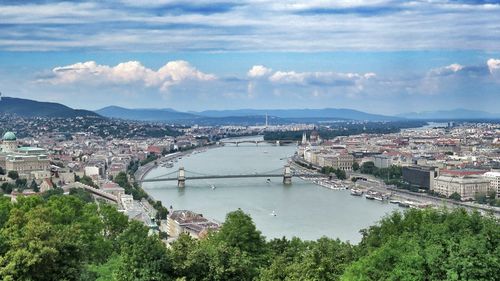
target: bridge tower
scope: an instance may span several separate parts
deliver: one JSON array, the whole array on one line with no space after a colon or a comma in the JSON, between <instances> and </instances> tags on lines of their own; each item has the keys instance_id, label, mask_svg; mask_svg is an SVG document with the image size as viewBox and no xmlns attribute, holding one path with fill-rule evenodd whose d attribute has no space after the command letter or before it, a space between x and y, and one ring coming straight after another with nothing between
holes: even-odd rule
<instances>
[{"instance_id":1,"label":"bridge tower","mask_svg":"<svg viewBox=\"0 0 500 281\"><path fill-rule=\"evenodd\" d=\"M292 184L292 173L290 167L290 165L286 165L284 166L283 179L283 184L288 185Z\"/></svg>"},{"instance_id":2,"label":"bridge tower","mask_svg":"<svg viewBox=\"0 0 500 281\"><path fill-rule=\"evenodd\" d=\"M179 167L178 176L178 187L180 188L184 188L185 186L185 182L186 180L184 167Z\"/></svg>"}]
</instances>

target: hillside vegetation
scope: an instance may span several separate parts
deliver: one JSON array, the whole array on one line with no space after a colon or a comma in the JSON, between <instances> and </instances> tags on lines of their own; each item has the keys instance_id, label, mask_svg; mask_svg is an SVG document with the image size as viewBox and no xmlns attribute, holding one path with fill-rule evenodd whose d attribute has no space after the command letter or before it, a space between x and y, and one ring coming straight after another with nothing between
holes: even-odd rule
<instances>
[{"instance_id":1,"label":"hillside vegetation","mask_svg":"<svg viewBox=\"0 0 500 281\"><path fill-rule=\"evenodd\" d=\"M149 236L147 228L137 222L131 222L111 205L94 203L80 192L67 196L46 194L42 196L19 198L17 203L11 203L9 198L0 197L0 280L135 280L340 280L497 280L500 275L500 227L496 219L460 210L409 210L404 213L393 213L378 224L362 231L363 238L359 246L333 239L323 238L316 241L303 241L297 238L266 240L257 229L249 216L240 210L229 213L221 230L200 241L194 240L187 236L182 236L168 249L156 235Z\"/></svg>"},{"instance_id":2,"label":"hillside vegetation","mask_svg":"<svg viewBox=\"0 0 500 281\"><path fill-rule=\"evenodd\" d=\"M0 101L0 113L7 114L11 114L23 117L61 117L65 118L76 117L98 117L101 116L94 112L85 110L74 109L58 103L44 102L40 102L32 100L7 97L3 97Z\"/></svg>"}]
</instances>

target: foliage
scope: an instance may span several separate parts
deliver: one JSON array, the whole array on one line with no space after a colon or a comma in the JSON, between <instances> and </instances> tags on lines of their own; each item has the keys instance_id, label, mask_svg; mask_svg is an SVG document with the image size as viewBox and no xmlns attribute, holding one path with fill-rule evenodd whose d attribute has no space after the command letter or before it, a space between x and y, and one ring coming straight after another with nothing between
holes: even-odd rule
<instances>
[{"instance_id":1,"label":"foliage","mask_svg":"<svg viewBox=\"0 0 500 281\"><path fill-rule=\"evenodd\" d=\"M5 182L0 186L1 190L2 188L3 193L8 194L9 194L17 187L14 184Z\"/></svg>"},{"instance_id":2,"label":"foliage","mask_svg":"<svg viewBox=\"0 0 500 281\"><path fill-rule=\"evenodd\" d=\"M27 179L23 179L19 178L17 180L16 178L15 184L17 188L21 189L25 189L27 186Z\"/></svg>"},{"instance_id":3,"label":"foliage","mask_svg":"<svg viewBox=\"0 0 500 281\"><path fill-rule=\"evenodd\" d=\"M153 153L149 154L148 154L146 158L140 161L140 166L143 166L156 160L160 157L159 156Z\"/></svg>"},{"instance_id":4,"label":"foliage","mask_svg":"<svg viewBox=\"0 0 500 281\"><path fill-rule=\"evenodd\" d=\"M359 246L359 259L347 268L342 280L495 280L500 274L500 228L498 224L498 220L493 217L483 217L477 212L469 213L463 209L456 209L452 211L442 210L421 210L410 209L405 214L395 213L383 219L380 224L363 231L363 239Z\"/></svg>"},{"instance_id":5,"label":"foliage","mask_svg":"<svg viewBox=\"0 0 500 281\"><path fill-rule=\"evenodd\" d=\"M94 188L98 188L98 187L94 182L91 177L85 175L81 177L82 178L78 177L76 179L77 181L83 184L94 187Z\"/></svg>"},{"instance_id":6,"label":"foliage","mask_svg":"<svg viewBox=\"0 0 500 281\"><path fill-rule=\"evenodd\" d=\"M127 174L124 172L120 172L115 176L114 181L116 183L121 187L124 188L126 194L131 194L135 200L139 200L143 198L148 198L148 196L146 192L136 183L131 184L129 181Z\"/></svg>"},{"instance_id":7,"label":"foliage","mask_svg":"<svg viewBox=\"0 0 500 281\"><path fill-rule=\"evenodd\" d=\"M322 139L332 139L339 136L344 136L357 135L365 133L376 134L382 134L395 133L405 128L412 128L422 126L427 123L421 121L388 121L384 122L370 122L362 123L340 122L336 122L329 125L320 127L318 133ZM303 132L301 131L273 131L273 132L264 132L264 140L292 140L301 141ZM310 135L311 131L306 131L307 135Z\"/></svg>"},{"instance_id":8,"label":"foliage","mask_svg":"<svg viewBox=\"0 0 500 281\"><path fill-rule=\"evenodd\" d=\"M18 179L19 177L19 175L17 171L9 171L7 175L10 178L14 180Z\"/></svg>"},{"instance_id":9,"label":"foliage","mask_svg":"<svg viewBox=\"0 0 500 281\"><path fill-rule=\"evenodd\" d=\"M377 167L375 167L375 165L373 161L367 161L362 164L360 168L360 172L366 174L374 174L375 170L376 172Z\"/></svg>"},{"instance_id":10,"label":"foliage","mask_svg":"<svg viewBox=\"0 0 500 281\"><path fill-rule=\"evenodd\" d=\"M31 189L35 192L39 192L40 190L38 185L35 180L32 180L32 181L30 185L30 189Z\"/></svg>"},{"instance_id":11,"label":"foliage","mask_svg":"<svg viewBox=\"0 0 500 281\"><path fill-rule=\"evenodd\" d=\"M332 173L335 174L337 178L341 180L345 180L347 178L346 176L346 172L343 170L337 168L329 167L331 166L329 166L322 167L321 172L322 173L328 175Z\"/></svg>"},{"instance_id":12,"label":"foliage","mask_svg":"<svg viewBox=\"0 0 500 281\"><path fill-rule=\"evenodd\" d=\"M500 229L498 219L459 209L422 210L410 209L403 213L396 212L384 218L377 224L361 231L363 238L359 245L354 246L349 243L324 237L314 241L306 241L296 238L289 239L283 238L266 241L249 216L240 210L229 213L219 231L210 233L203 240L196 240L183 233L168 249L157 235L151 235L148 228L136 221L130 221L112 205L84 201L84 196L77 190L71 195L50 194L52 196L20 196L17 203L12 203L8 198L0 197L0 280L65 280L94 281L115 280L119 281L138 280L192 280L196 281L255 280L272 281L291 280L496 280L500 273Z\"/></svg>"},{"instance_id":13,"label":"foliage","mask_svg":"<svg viewBox=\"0 0 500 281\"><path fill-rule=\"evenodd\" d=\"M500 206L500 199L496 198L496 192L495 190L491 190L486 193L479 193L475 194L475 201L480 204L487 204L493 206Z\"/></svg>"},{"instance_id":14,"label":"foliage","mask_svg":"<svg viewBox=\"0 0 500 281\"><path fill-rule=\"evenodd\" d=\"M140 163L139 162L141 161L137 160L131 160L127 168L127 172L132 175L136 173L139 167Z\"/></svg>"},{"instance_id":15,"label":"foliage","mask_svg":"<svg viewBox=\"0 0 500 281\"><path fill-rule=\"evenodd\" d=\"M457 201L461 201L461 195L459 193L455 192L448 197L451 199Z\"/></svg>"},{"instance_id":16,"label":"foliage","mask_svg":"<svg viewBox=\"0 0 500 281\"><path fill-rule=\"evenodd\" d=\"M64 191L62 188L56 188L45 191L41 196L45 199L47 200L51 197L54 196L58 196L63 195Z\"/></svg>"},{"instance_id":17,"label":"foliage","mask_svg":"<svg viewBox=\"0 0 500 281\"><path fill-rule=\"evenodd\" d=\"M152 281L156 280L160 281L167 280L172 280L171 275L170 260L166 248L157 236L148 236L148 229L143 225L136 221L132 221L127 228L123 232L118 239L121 249L121 262L116 273L116 279L126 281Z\"/></svg>"},{"instance_id":18,"label":"foliage","mask_svg":"<svg viewBox=\"0 0 500 281\"><path fill-rule=\"evenodd\" d=\"M82 188L72 188L69 190L69 194L74 196L80 199L85 202L93 202L94 200L92 196L89 192Z\"/></svg>"},{"instance_id":19,"label":"foliage","mask_svg":"<svg viewBox=\"0 0 500 281\"><path fill-rule=\"evenodd\" d=\"M354 162L352 165L353 172L354 171L358 171L360 168L360 166L358 162Z\"/></svg>"}]
</instances>

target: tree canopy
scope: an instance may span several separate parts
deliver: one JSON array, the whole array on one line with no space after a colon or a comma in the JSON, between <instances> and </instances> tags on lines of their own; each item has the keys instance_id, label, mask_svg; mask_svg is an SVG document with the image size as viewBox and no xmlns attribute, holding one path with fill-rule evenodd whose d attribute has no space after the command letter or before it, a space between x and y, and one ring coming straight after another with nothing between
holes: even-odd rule
<instances>
[{"instance_id":1,"label":"tree canopy","mask_svg":"<svg viewBox=\"0 0 500 281\"><path fill-rule=\"evenodd\" d=\"M8 197L0 197L0 280L73 280L77 281L132 280L239 280L287 281L292 280L496 280L500 274L500 229L498 219L459 209L422 210L410 209L403 213L395 212L382 219L379 223L361 231L363 240L357 245L324 237L314 241L304 241L298 238L285 238L266 240L257 228L249 215L240 210L229 213L219 232L210 232L203 240L196 240L184 233L169 247L145 226L138 222L129 220L112 205L88 201L81 190L76 190L67 195L55 192L41 196L18 197L17 203L12 203Z\"/></svg>"}]
</instances>

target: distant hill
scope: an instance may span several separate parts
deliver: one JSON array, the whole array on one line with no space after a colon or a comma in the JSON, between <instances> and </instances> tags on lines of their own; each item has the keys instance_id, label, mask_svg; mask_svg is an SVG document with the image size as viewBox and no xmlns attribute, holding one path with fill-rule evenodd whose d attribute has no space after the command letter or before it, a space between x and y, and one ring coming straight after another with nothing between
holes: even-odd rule
<instances>
[{"instance_id":1,"label":"distant hill","mask_svg":"<svg viewBox=\"0 0 500 281\"><path fill-rule=\"evenodd\" d=\"M432 119L500 119L500 114L495 114L483 111L462 109L455 109L451 110L433 111L413 112L401 114L397 116L412 119L427 119L425 120Z\"/></svg>"},{"instance_id":2,"label":"distant hill","mask_svg":"<svg viewBox=\"0 0 500 281\"><path fill-rule=\"evenodd\" d=\"M280 118L297 120L298 119L319 119L323 118L331 120L331 119L348 120L360 120L381 121L385 121L402 119L401 117L397 117L374 114L372 114L356 110L348 109L324 108L326 109L277 109L261 110L251 109L229 110L211 110L199 112L191 112L198 115L210 117L241 116L255 116L259 115L262 116L267 114L270 116L275 116Z\"/></svg>"},{"instance_id":3,"label":"distant hill","mask_svg":"<svg viewBox=\"0 0 500 281\"><path fill-rule=\"evenodd\" d=\"M96 113L106 117L125 119L147 121L170 121L192 119L196 119L200 117L193 114L176 111L172 109L131 109L115 106L110 106L97 110Z\"/></svg>"},{"instance_id":4,"label":"distant hill","mask_svg":"<svg viewBox=\"0 0 500 281\"><path fill-rule=\"evenodd\" d=\"M0 113L7 114L13 114L24 117L60 117L67 118L71 117L88 116L99 117L99 114L91 111L78 109L73 109L67 106L58 103L46 102L41 102L32 100L8 97L2 97L0 103Z\"/></svg>"},{"instance_id":5,"label":"distant hill","mask_svg":"<svg viewBox=\"0 0 500 281\"><path fill-rule=\"evenodd\" d=\"M228 124L232 123L239 124L255 124L255 122L262 123L265 119L266 113L270 118L274 118L274 124L278 123L282 124L301 121L302 120L312 121L331 120L358 120L383 121L398 120L403 118L366 113L357 110L345 109L336 109L332 108L320 109L275 109L263 110L251 109L229 110L210 110L198 112L181 112L171 109L131 109L115 106L110 106L95 111L100 114L107 117L148 121L183 121L180 123L214 124L218 122L222 124Z\"/></svg>"}]
</instances>

